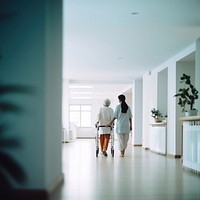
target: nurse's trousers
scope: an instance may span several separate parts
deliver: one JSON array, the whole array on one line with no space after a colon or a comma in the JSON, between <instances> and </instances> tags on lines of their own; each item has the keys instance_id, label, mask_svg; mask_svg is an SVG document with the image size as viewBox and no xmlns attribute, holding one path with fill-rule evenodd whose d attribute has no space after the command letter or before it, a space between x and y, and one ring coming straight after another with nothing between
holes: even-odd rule
<instances>
[{"instance_id":1,"label":"nurse's trousers","mask_svg":"<svg viewBox=\"0 0 200 200\"><path fill-rule=\"evenodd\" d=\"M122 151L126 149L127 147L128 142L129 138L129 133L119 133L117 134L118 138L119 146L119 150Z\"/></svg>"}]
</instances>

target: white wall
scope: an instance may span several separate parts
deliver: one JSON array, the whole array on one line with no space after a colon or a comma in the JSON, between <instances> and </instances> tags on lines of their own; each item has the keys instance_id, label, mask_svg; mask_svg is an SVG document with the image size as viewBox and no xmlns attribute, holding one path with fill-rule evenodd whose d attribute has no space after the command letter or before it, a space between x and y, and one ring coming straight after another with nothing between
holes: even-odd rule
<instances>
[{"instance_id":1,"label":"white wall","mask_svg":"<svg viewBox=\"0 0 200 200\"><path fill-rule=\"evenodd\" d=\"M176 94L176 62L172 60L171 62L169 61L166 66L168 66L168 108L167 131L167 154L174 155L175 155L175 151L176 143L175 145L176 123L176 99L174 98L174 94Z\"/></svg>"},{"instance_id":2,"label":"white wall","mask_svg":"<svg viewBox=\"0 0 200 200\"><path fill-rule=\"evenodd\" d=\"M118 96L114 97L111 97L114 95L109 96L109 95L104 98L80 99L76 99L70 98L70 96L69 95L65 95L66 98L69 98L67 102L67 99L63 104L64 107L63 108L64 113L63 114L65 117L66 119L66 115L70 115L69 114L67 110L69 109L65 109L66 107L66 103L73 104L88 104L92 106L92 127L86 128L77 128L77 137L93 137L96 132L95 125L97 119L97 115L99 111L99 109L103 106L104 100L105 98L109 98L111 102L111 103L110 107L114 110L119 103L118 98ZM130 107L132 110L132 92L130 91L122 93L126 96L126 101L127 103ZM65 85L65 80L63 80L64 87L68 87L66 83ZM66 88L65 92L65 94L67 90ZM63 123L67 122L65 121L65 119ZM120 92L119 95L121 94ZM117 91L117 88L116 89Z\"/></svg>"},{"instance_id":3,"label":"white wall","mask_svg":"<svg viewBox=\"0 0 200 200\"><path fill-rule=\"evenodd\" d=\"M52 189L62 176L62 151L61 147L62 121L62 42L63 44L62 37L62 22L63 15L62 0L56 1L52 0L45 1L45 80L45 110L45 147L45 188ZM51 162L53 158L53 163Z\"/></svg>"},{"instance_id":4,"label":"white wall","mask_svg":"<svg viewBox=\"0 0 200 200\"><path fill-rule=\"evenodd\" d=\"M158 73L162 71L163 69L168 68L168 88L167 95L168 93L167 108L168 119L167 130L167 153L173 155L179 155L179 151L180 147L178 146L177 145L177 132L176 128L177 124L176 123L178 119L177 120L176 111L177 106L176 99L175 100L174 96L176 93L176 82L177 78L176 73L176 62L190 54L195 51L195 43L194 43L184 50L156 68L150 72L146 73L143 77L143 147L148 148L149 148L149 140L150 130L149 123L153 122L150 116L150 111L153 107L157 107L157 98L158 100L157 93L157 89Z\"/></svg>"},{"instance_id":5,"label":"white wall","mask_svg":"<svg viewBox=\"0 0 200 200\"><path fill-rule=\"evenodd\" d=\"M63 79L62 87L63 85L62 94L62 128L64 128L66 132L64 132L65 136L67 139L68 141L69 139L69 80L67 79Z\"/></svg>"},{"instance_id":6,"label":"white wall","mask_svg":"<svg viewBox=\"0 0 200 200\"><path fill-rule=\"evenodd\" d=\"M191 61L178 61L176 65L176 92L177 94L179 89L184 87L184 85L180 83L180 78L183 74L184 73L190 76L191 77L191 81L194 86L195 82L195 62ZM184 117L185 116L183 112L182 113L182 109L178 104L178 98L176 98L176 134L176 155L182 155L182 131L181 129L182 123L179 119L180 117Z\"/></svg>"},{"instance_id":7,"label":"white wall","mask_svg":"<svg viewBox=\"0 0 200 200\"><path fill-rule=\"evenodd\" d=\"M158 79L157 92L158 90L157 99L157 109L159 109L163 116L164 118L167 113L167 93L168 89L167 85L168 75L168 69L166 68L164 69L159 72L158 73Z\"/></svg>"},{"instance_id":8,"label":"white wall","mask_svg":"<svg viewBox=\"0 0 200 200\"><path fill-rule=\"evenodd\" d=\"M130 92L126 92L122 93L124 94L126 98L126 102L129 106L132 111L132 90L131 92L129 91ZM117 97L116 96L116 98L117 98Z\"/></svg>"},{"instance_id":9,"label":"white wall","mask_svg":"<svg viewBox=\"0 0 200 200\"><path fill-rule=\"evenodd\" d=\"M21 165L24 169L27 176L27 181L23 186L16 184L16 187L30 188L35 189L46 189L52 186L55 180L62 175L61 154L61 101L62 87L61 83L62 79L62 1L44 0L27 1L25 0L16 1L13 0L4 2L5 9L5 13L13 13L13 15L0 24L0 33L1 53L2 57L1 61L0 81L6 84L19 84L34 87L36 93L27 95L12 94L8 99L22 106L26 110L19 115L11 115L4 119L9 120L11 130L5 134L9 137L18 137L22 144L20 148L16 149L10 149L9 152Z\"/></svg>"},{"instance_id":10,"label":"white wall","mask_svg":"<svg viewBox=\"0 0 200 200\"><path fill-rule=\"evenodd\" d=\"M157 100L156 91L156 86L155 82L156 78L155 74L152 74L152 72L147 72L143 77L143 98L142 103L143 109L142 107L143 112L143 116L142 123L143 121L142 132L142 146L145 148L149 148L150 144L150 124L153 120L151 116L151 112L150 112L153 107L156 107Z\"/></svg>"},{"instance_id":11,"label":"white wall","mask_svg":"<svg viewBox=\"0 0 200 200\"><path fill-rule=\"evenodd\" d=\"M95 124L97 121L97 115L99 111L99 109L103 106L104 100L105 99L69 99L69 104L88 104L92 106L92 127L88 128L78 128L77 131L77 137L89 137L94 136L95 128ZM116 99L111 98L109 96L104 98L110 98L111 104L110 107L114 110L117 104L115 103L117 103Z\"/></svg>"}]
</instances>

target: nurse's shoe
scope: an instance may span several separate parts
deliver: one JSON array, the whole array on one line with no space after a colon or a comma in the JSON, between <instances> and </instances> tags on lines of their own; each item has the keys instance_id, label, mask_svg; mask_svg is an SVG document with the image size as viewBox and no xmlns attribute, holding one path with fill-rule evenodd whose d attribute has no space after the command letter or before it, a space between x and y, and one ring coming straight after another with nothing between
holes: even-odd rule
<instances>
[{"instance_id":1,"label":"nurse's shoe","mask_svg":"<svg viewBox=\"0 0 200 200\"><path fill-rule=\"evenodd\" d=\"M124 155L123 151L120 151L120 157L124 157Z\"/></svg>"},{"instance_id":2,"label":"nurse's shoe","mask_svg":"<svg viewBox=\"0 0 200 200\"><path fill-rule=\"evenodd\" d=\"M123 156L125 155L125 148L122 152Z\"/></svg>"}]
</instances>

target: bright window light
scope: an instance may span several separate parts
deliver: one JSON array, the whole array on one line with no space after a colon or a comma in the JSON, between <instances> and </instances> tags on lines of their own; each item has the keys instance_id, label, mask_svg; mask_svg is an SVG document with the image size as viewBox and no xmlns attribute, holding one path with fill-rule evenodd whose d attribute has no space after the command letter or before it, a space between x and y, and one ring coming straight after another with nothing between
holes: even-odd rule
<instances>
[{"instance_id":1,"label":"bright window light","mask_svg":"<svg viewBox=\"0 0 200 200\"><path fill-rule=\"evenodd\" d=\"M91 120L92 122L91 113L92 109L91 105L80 105L76 104L78 105L70 105L69 109L70 111L70 117L69 115L70 119L70 122L73 122L77 125L75 126L82 127L91 127Z\"/></svg>"}]
</instances>

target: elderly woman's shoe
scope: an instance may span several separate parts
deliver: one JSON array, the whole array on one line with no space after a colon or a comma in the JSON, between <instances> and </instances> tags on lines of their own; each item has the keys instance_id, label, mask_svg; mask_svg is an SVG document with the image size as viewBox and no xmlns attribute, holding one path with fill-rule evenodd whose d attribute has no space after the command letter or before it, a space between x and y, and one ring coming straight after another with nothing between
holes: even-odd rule
<instances>
[{"instance_id":1,"label":"elderly woman's shoe","mask_svg":"<svg viewBox=\"0 0 200 200\"><path fill-rule=\"evenodd\" d=\"M106 151L104 149L103 154L106 158L108 156Z\"/></svg>"}]
</instances>

